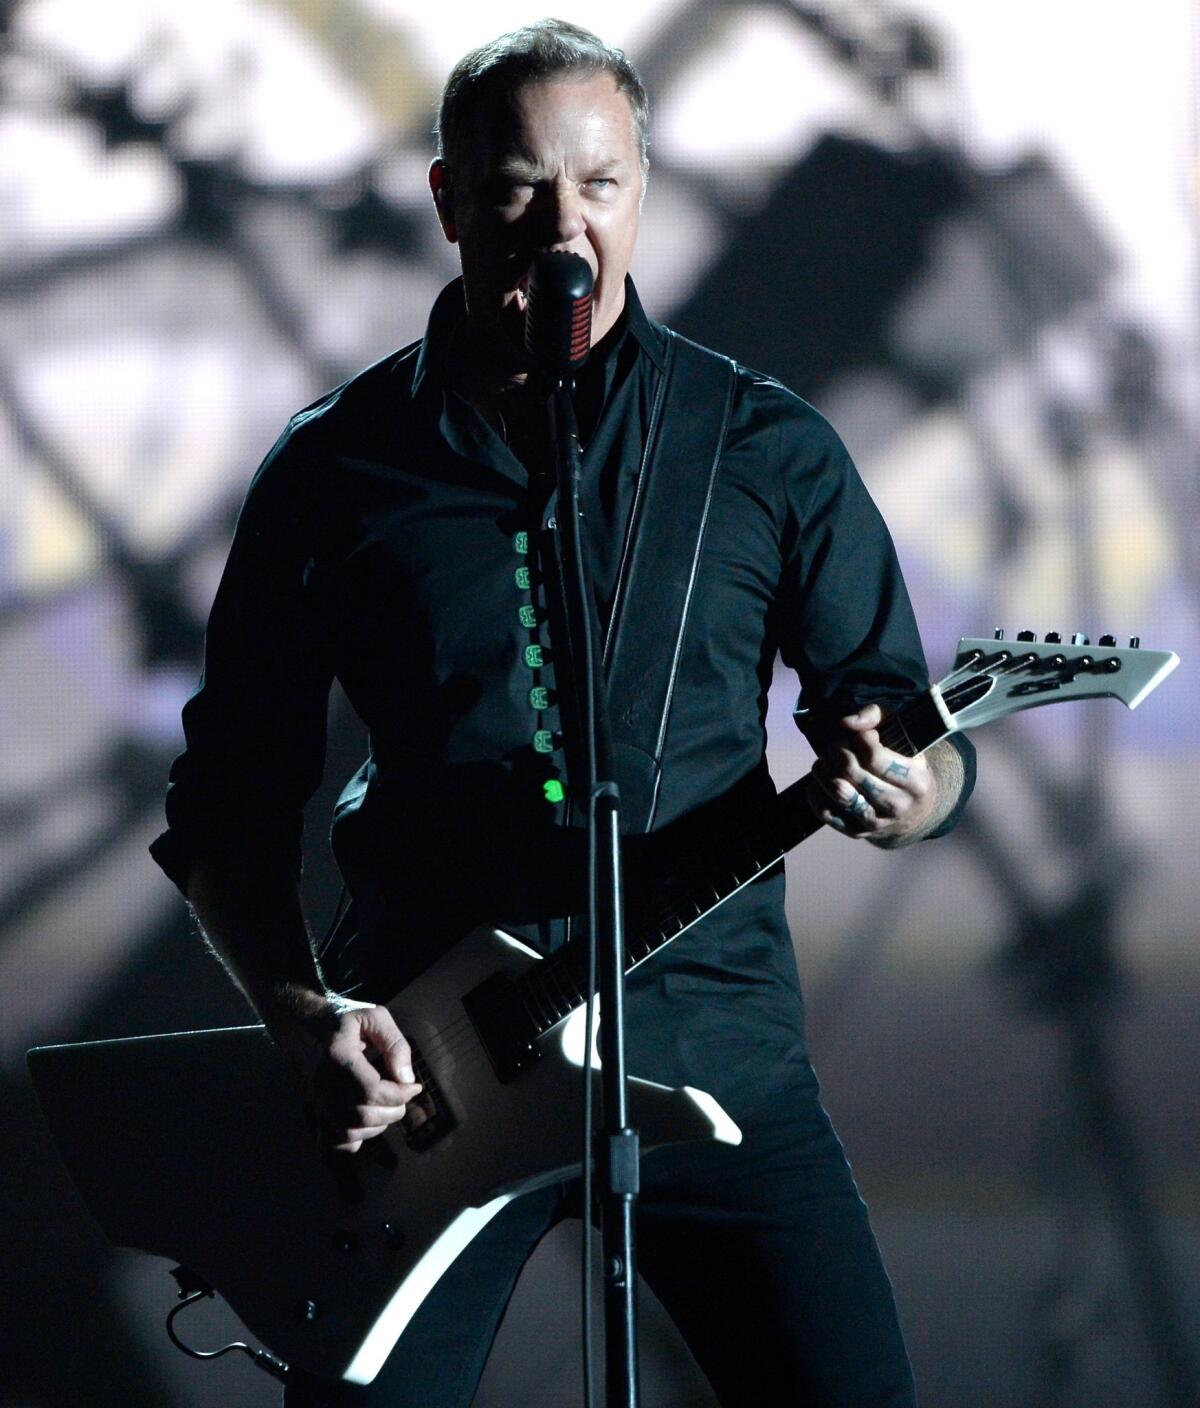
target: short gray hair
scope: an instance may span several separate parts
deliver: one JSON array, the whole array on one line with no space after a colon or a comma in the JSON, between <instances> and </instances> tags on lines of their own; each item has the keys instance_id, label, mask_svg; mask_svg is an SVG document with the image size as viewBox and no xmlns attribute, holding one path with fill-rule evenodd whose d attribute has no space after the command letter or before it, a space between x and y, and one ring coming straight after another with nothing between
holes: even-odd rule
<instances>
[{"instance_id":1,"label":"short gray hair","mask_svg":"<svg viewBox=\"0 0 1200 1408\"><path fill-rule=\"evenodd\" d=\"M444 87L435 131L439 155L453 168L476 117L498 98L506 98L528 81L610 72L631 105L635 137L644 166L648 149L648 104L645 90L634 67L621 50L608 45L586 29L559 19L547 18L501 36L469 52L456 64Z\"/></svg>"}]
</instances>

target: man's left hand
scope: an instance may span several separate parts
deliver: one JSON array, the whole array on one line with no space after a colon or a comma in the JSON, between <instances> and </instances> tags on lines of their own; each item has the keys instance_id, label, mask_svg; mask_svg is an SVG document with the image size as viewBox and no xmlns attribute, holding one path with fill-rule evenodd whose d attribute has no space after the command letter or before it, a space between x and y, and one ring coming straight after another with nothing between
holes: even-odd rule
<instances>
[{"instance_id":1,"label":"man's left hand","mask_svg":"<svg viewBox=\"0 0 1200 1408\"><path fill-rule=\"evenodd\" d=\"M937 803L937 784L923 756L909 757L893 752L880 741L879 729L884 713L874 702L839 720L842 737L813 766L807 791L808 801L821 821L849 836L899 846L927 831Z\"/></svg>"}]
</instances>

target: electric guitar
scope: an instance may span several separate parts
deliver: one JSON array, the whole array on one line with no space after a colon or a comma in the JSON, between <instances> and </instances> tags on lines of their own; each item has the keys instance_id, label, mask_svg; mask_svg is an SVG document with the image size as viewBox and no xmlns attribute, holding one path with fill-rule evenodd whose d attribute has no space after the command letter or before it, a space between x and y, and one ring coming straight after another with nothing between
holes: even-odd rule
<instances>
[{"instance_id":1,"label":"electric guitar","mask_svg":"<svg viewBox=\"0 0 1200 1408\"><path fill-rule=\"evenodd\" d=\"M320 1155L303 1091L260 1025L42 1048L29 1052L30 1071L61 1153L85 1202L112 1243L176 1259L216 1290L275 1355L316 1375L368 1384L431 1288L481 1228L514 1196L580 1172L581 1068L600 1064L584 1047L586 954L576 940L543 960L505 933L485 928L469 934L387 1005L412 1046L422 1092L403 1123L364 1143L357 1155ZM950 675L883 721L881 739L896 752L913 757L948 734L1033 706L1110 695L1135 708L1179 663L1175 654L1049 636L1042 644L1023 631L1016 641L963 639ZM800 781L780 793L766 816L703 866L664 881L628 927L627 967L639 966L818 829ZM645 1149L690 1139L739 1143L740 1132L711 1095L630 1079L630 1119Z\"/></svg>"}]
</instances>

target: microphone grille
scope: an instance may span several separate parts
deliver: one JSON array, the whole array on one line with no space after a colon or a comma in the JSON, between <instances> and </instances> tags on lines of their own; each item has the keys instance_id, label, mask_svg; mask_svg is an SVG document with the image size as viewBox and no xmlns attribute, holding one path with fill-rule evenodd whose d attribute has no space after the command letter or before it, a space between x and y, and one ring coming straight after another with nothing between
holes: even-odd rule
<instances>
[{"instance_id":1,"label":"microphone grille","mask_svg":"<svg viewBox=\"0 0 1200 1408\"><path fill-rule=\"evenodd\" d=\"M593 278L590 267L581 256L561 252L538 254L530 269L525 327L525 347L532 360L552 375L565 375L582 365L590 351Z\"/></svg>"}]
</instances>

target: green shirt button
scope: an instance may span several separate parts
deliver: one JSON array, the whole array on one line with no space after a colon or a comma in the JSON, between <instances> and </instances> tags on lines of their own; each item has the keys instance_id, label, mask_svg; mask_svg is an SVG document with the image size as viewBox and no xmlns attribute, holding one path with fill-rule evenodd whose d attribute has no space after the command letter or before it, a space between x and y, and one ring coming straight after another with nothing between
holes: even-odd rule
<instances>
[{"instance_id":1,"label":"green shirt button","mask_svg":"<svg viewBox=\"0 0 1200 1408\"><path fill-rule=\"evenodd\" d=\"M514 576L516 584L521 590L529 590L531 583L531 573L528 567L523 566L515 570Z\"/></svg>"},{"instance_id":2,"label":"green shirt button","mask_svg":"<svg viewBox=\"0 0 1200 1408\"><path fill-rule=\"evenodd\" d=\"M546 710L549 706L549 697L547 688L543 686L536 686L529 691L529 701L532 707L537 710Z\"/></svg>"},{"instance_id":3,"label":"green shirt button","mask_svg":"<svg viewBox=\"0 0 1200 1408\"><path fill-rule=\"evenodd\" d=\"M518 613L520 622L526 629L534 629L537 625L537 617L535 608L530 605L521 605Z\"/></svg>"},{"instance_id":4,"label":"green shirt button","mask_svg":"<svg viewBox=\"0 0 1200 1408\"><path fill-rule=\"evenodd\" d=\"M553 804L561 803L565 797L565 790L561 782L555 778L542 783L545 799Z\"/></svg>"},{"instance_id":5,"label":"green shirt button","mask_svg":"<svg viewBox=\"0 0 1200 1408\"><path fill-rule=\"evenodd\" d=\"M520 531L515 534L512 541L514 550L520 554L525 554L529 551L528 533L524 531Z\"/></svg>"},{"instance_id":6,"label":"green shirt button","mask_svg":"<svg viewBox=\"0 0 1200 1408\"><path fill-rule=\"evenodd\" d=\"M552 732L548 730L537 730L533 737L533 745L536 752L544 754L552 753L554 749Z\"/></svg>"},{"instance_id":7,"label":"green shirt button","mask_svg":"<svg viewBox=\"0 0 1200 1408\"><path fill-rule=\"evenodd\" d=\"M525 663L528 667L536 669L542 667L544 663L543 651L541 646L536 644L527 646L524 651L524 659Z\"/></svg>"}]
</instances>

